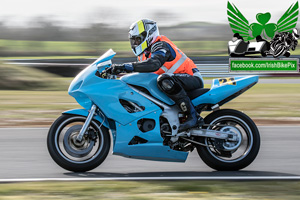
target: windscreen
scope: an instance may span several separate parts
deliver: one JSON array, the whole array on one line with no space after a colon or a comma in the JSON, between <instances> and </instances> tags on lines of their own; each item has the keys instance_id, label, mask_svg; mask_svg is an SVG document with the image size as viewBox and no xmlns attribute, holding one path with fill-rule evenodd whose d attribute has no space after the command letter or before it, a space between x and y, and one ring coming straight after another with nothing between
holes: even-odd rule
<instances>
[{"instance_id":1,"label":"windscreen","mask_svg":"<svg viewBox=\"0 0 300 200\"><path fill-rule=\"evenodd\" d=\"M112 59L112 57L117 53L115 52L111 49L110 49L105 53L92 64L94 64L98 65L99 63L107 61Z\"/></svg>"}]
</instances>

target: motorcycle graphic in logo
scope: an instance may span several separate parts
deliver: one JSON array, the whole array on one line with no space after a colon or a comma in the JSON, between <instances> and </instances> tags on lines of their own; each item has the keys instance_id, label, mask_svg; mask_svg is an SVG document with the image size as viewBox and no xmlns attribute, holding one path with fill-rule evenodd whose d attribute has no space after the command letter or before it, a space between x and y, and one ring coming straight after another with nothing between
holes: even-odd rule
<instances>
[{"instance_id":1,"label":"motorcycle graphic in logo","mask_svg":"<svg viewBox=\"0 0 300 200\"><path fill-rule=\"evenodd\" d=\"M277 57L283 55L289 58L290 54L289 49L295 50L297 44L297 40L299 37L297 29L295 29L297 23L299 11L298 10L298 2L292 4L276 23L269 23L271 16L270 12L262 13L257 13L256 18L257 22L251 23L251 25L248 21L235 5L228 2L227 8L227 12L229 24L234 34L232 41L229 41L228 46L228 52L230 56L234 57L238 57L243 56L247 54L253 54L260 53L264 57L268 55L273 55L273 57ZM248 42L253 39L256 38L256 42ZM272 40L269 42L266 40L268 39ZM282 37L283 34L286 37ZM277 40L280 39L280 42Z\"/></svg>"}]
</instances>

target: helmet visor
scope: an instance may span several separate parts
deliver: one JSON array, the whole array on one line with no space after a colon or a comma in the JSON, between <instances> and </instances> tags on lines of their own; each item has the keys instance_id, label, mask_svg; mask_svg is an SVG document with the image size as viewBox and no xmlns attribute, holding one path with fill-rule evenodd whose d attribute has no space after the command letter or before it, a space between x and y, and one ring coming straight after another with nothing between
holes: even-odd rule
<instances>
[{"instance_id":1,"label":"helmet visor","mask_svg":"<svg viewBox=\"0 0 300 200\"><path fill-rule=\"evenodd\" d=\"M129 37L130 43L132 48L136 48L138 46L143 42L144 42L145 38L146 38L147 32L145 31L143 32L142 33L138 35L132 36L129 35Z\"/></svg>"}]
</instances>

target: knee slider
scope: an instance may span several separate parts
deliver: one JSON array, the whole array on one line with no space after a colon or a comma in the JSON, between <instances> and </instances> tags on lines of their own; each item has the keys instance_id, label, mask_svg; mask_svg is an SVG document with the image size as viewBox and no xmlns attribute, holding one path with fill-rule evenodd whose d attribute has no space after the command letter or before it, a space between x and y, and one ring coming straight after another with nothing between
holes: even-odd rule
<instances>
[{"instance_id":1,"label":"knee slider","mask_svg":"<svg viewBox=\"0 0 300 200\"><path fill-rule=\"evenodd\" d=\"M167 93L173 93L173 92L175 89L177 85L177 84L173 78L173 77L167 74L163 74L159 76L157 80L158 85L160 88L162 90Z\"/></svg>"},{"instance_id":2,"label":"knee slider","mask_svg":"<svg viewBox=\"0 0 300 200\"><path fill-rule=\"evenodd\" d=\"M162 80L161 84L161 88L165 91L169 93L171 93L173 91L174 87L174 81L171 79L165 79L163 80Z\"/></svg>"}]
</instances>

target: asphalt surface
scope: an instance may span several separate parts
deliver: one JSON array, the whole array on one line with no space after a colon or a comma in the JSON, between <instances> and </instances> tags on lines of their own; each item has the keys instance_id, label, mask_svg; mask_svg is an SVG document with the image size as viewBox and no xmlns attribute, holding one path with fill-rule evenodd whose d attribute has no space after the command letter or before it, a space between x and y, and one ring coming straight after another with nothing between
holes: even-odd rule
<instances>
[{"instance_id":1,"label":"asphalt surface","mask_svg":"<svg viewBox=\"0 0 300 200\"><path fill-rule=\"evenodd\" d=\"M149 161L130 159L112 155L110 153L106 160L99 167L88 173L75 173L69 172L59 167L51 158L47 151L46 140L48 129L44 128L0 128L0 179L46 178L81 178L124 177L187 177L195 177L199 176L203 177L232 176L242 176L246 177L253 176L300 176L300 156L299 152L300 148L300 126L283 126L279 127L271 126L259 126L261 137L261 148L257 158L252 164L243 170L234 172L220 172L212 170L203 163L199 157L196 151L192 152L185 163L176 163Z\"/></svg>"}]
</instances>

